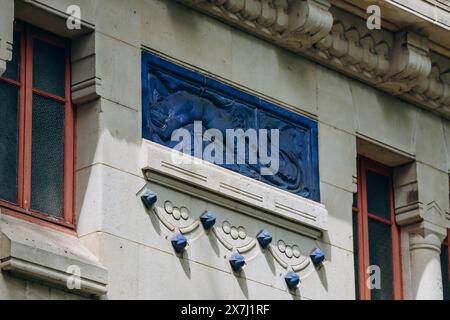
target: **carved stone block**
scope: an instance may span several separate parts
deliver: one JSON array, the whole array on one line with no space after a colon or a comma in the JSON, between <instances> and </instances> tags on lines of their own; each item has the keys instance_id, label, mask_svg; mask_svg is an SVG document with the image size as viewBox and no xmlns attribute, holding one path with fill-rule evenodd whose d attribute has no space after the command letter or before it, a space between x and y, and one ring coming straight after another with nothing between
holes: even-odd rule
<instances>
[{"instance_id":1,"label":"carved stone block","mask_svg":"<svg viewBox=\"0 0 450 320\"><path fill-rule=\"evenodd\" d=\"M245 31L256 35L294 52L299 53L336 69L343 73L376 86L385 91L399 96L408 101L437 112L450 119L450 82L446 74L448 66L432 71L432 66L439 60L450 61L447 57L433 57L429 50L427 37L418 34L410 30L404 30L394 33L387 30L367 30L365 21L350 15L334 6L330 8L330 0L301 0L295 1L275 0L177 0Z\"/></svg>"},{"instance_id":2,"label":"carved stone block","mask_svg":"<svg viewBox=\"0 0 450 320\"><path fill-rule=\"evenodd\" d=\"M444 230L450 226L447 218L449 210L448 193L448 175L445 173L419 162L415 162L399 167L394 170L394 184L395 206L396 220L399 225L404 226L422 222L430 223Z\"/></svg>"},{"instance_id":3,"label":"carved stone block","mask_svg":"<svg viewBox=\"0 0 450 320\"><path fill-rule=\"evenodd\" d=\"M414 86L428 78L431 71L431 61L429 56L428 39L410 31L401 31L395 35L394 47L390 58L391 66L388 73L385 77L385 81L381 86L388 86L398 94L410 91Z\"/></svg>"},{"instance_id":4,"label":"carved stone block","mask_svg":"<svg viewBox=\"0 0 450 320\"><path fill-rule=\"evenodd\" d=\"M308 0L306 1L294 1L290 7L289 12L289 23L288 28L283 35L287 40L297 42L304 48L308 48L328 35L333 25L333 18L331 14L328 10L330 7L329 1L325 0Z\"/></svg>"},{"instance_id":5,"label":"carved stone block","mask_svg":"<svg viewBox=\"0 0 450 320\"><path fill-rule=\"evenodd\" d=\"M74 40L72 47L72 100L74 104L85 104L100 97L101 80L97 75L96 57L95 50L95 33L93 32Z\"/></svg>"}]
</instances>

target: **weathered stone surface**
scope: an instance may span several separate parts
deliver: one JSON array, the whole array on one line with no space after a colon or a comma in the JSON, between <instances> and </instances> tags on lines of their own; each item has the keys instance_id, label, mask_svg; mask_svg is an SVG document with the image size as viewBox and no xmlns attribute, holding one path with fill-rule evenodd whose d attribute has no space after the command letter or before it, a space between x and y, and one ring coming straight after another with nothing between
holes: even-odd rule
<instances>
[{"instance_id":1,"label":"weathered stone surface","mask_svg":"<svg viewBox=\"0 0 450 320\"><path fill-rule=\"evenodd\" d=\"M39 281L68 290L67 284L73 274L72 270L74 266L80 270L80 288L73 292L79 294L100 296L106 293L107 277L107 271L89 251L74 237L61 233L57 233L50 229L2 215L0 221L0 267L2 271L27 278L33 281ZM36 289L36 294L44 294ZM51 289L47 288L49 294Z\"/></svg>"},{"instance_id":2,"label":"weathered stone surface","mask_svg":"<svg viewBox=\"0 0 450 320\"><path fill-rule=\"evenodd\" d=\"M90 270L87 277L109 287L104 299L325 299L353 299L355 295L351 205L356 175L357 138L404 157L400 164L413 163L394 170L395 203L402 236L403 273L405 298L440 298L437 248L448 226L448 173L450 166L450 124L440 116L449 113L448 59L436 52L424 38L407 32L396 35L387 30L368 32L363 20L335 7L328 8L328 1L302 1L295 11L289 11L285 1L277 1L277 6L270 6L268 1L237 1L244 6L220 5L220 11L209 12L219 1L189 1L189 5L208 12L208 16L173 1L160 0L110 1L103 0L69 1L27 1L26 5L54 15L70 3L80 4L85 22L93 33L73 41L73 83L88 83L88 87L74 88L73 97L77 104L77 230L79 238L68 239L57 231L29 225L21 221L4 230L2 216L2 243L12 244L12 254L42 264L43 268L56 267L64 275L66 263L83 263ZM255 95L272 101L292 111L307 115L319 121L319 150L322 203L315 206L328 212L328 223L323 236L289 219L280 220L266 209L246 203L247 194L231 200L223 193L218 195L199 184L176 183L161 174L146 180L141 170L158 159L158 152L149 154L141 133L141 52L143 48ZM20 278L3 270L0 274L0 299L77 299L82 297L60 290L52 283ZM7 8L0 1L0 65L3 60L5 33L12 36L12 13L3 20ZM293 266L303 280L294 296L287 291L284 275ZM237 250L246 258L247 264L240 277L232 272L228 259ZM169 238L180 231L188 238L188 245L182 256L174 252ZM159 194L154 210L146 210L139 198L145 187ZM322 268L313 268L307 257L315 246L325 251L326 259ZM206 210L212 210L218 219L212 230L206 232L197 219ZM271 230L273 241L268 249L262 250L255 237L263 229ZM413 103L438 111L438 115L417 109ZM42 27L55 32L55 24L42 22ZM405 63L392 68L393 56ZM276 192L268 188L263 196L271 198ZM27 242L25 238L36 239L39 245ZM229 175L227 179L235 183L236 175ZM255 191L245 183L241 189ZM312 58L316 63L309 61L296 53ZM183 174L174 174L172 178L180 180ZM214 19L219 15L225 23ZM390 93L400 94L401 100ZM361 80L352 80L346 74Z\"/></svg>"},{"instance_id":3,"label":"weathered stone surface","mask_svg":"<svg viewBox=\"0 0 450 320\"><path fill-rule=\"evenodd\" d=\"M231 0L226 0L218 2L204 1L177 0L183 3L241 29L295 52L306 56L337 69L344 73L368 82L390 93L401 96L407 100L436 111L447 117L450 106L449 93L450 83L445 78L445 71L436 75L431 73L432 63L429 51L428 38L410 30L370 32L364 20L349 16L346 12L334 8L330 9L330 0L280 1L269 1L270 5L263 1L255 0L244 0L237 3ZM435 82L443 89L425 90L431 86L436 88Z\"/></svg>"}]
</instances>

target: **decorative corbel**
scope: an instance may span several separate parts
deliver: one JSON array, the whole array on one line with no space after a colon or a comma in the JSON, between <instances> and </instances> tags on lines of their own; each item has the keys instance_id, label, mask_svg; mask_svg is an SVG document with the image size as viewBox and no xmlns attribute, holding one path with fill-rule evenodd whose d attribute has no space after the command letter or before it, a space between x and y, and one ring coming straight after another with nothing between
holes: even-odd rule
<instances>
[{"instance_id":1,"label":"decorative corbel","mask_svg":"<svg viewBox=\"0 0 450 320\"><path fill-rule=\"evenodd\" d=\"M425 165L419 162L414 162L409 164L399 167L394 170L394 179L395 211L397 224L401 226L406 226L419 223L428 223L435 226L439 226L444 230L450 226L448 219L449 206L448 197L448 175L434 168ZM444 186L435 189L435 184Z\"/></svg>"},{"instance_id":2,"label":"decorative corbel","mask_svg":"<svg viewBox=\"0 0 450 320\"><path fill-rule=\"evenodd\" d=\"M411 31L401 31L394 36L394 46L390 58L390 69L379 86L396 94L402 94L410 91L415 86L424 80L430 75L431 69L431 61L429 55L428 39Z\"/></svg>"},{"instance_id":3,"label":"decorative corbel","mask_svg":"<svg viewBox=\"0 0 450 320\"><path fill-rule=\"evenodd\" d=\"M7 62L12 60L13 41L14 19L14 1L8 0L0 0L0 57L0 77L6 70Z\"/></svg>"},{"instance_id":4,"label":"decorative corbel","mask_svg":"<svg viewBox=\"0 0 450 320\"><path fill-rule=\"evenodd\" d=\"M283 33L286 29L288 26L289 21L288 8L288 4L287 0L273 0L272 3L276 13L276 18L274 23L272 26L273 33L277 34L278 33Z\"/></svg>"},{"instance_id":5,"label":"decorative corbel","mask_svg":"<svg viewBox=\"0 0 450 320\"><path fill-rule=\"evenodd\" d=\"M187 5L195 5L199 4L203 2L206 2L206 0L181 0L183 1L179 1L185 3ZM217 1L211 1L214 2L219 2Z\"/></svg>"},{"instance_id":6,"label":"decorative corbel","mask_svg":"<svg viewBox=\"0 0 450 320\"><path fill-rule=\"evenodd\" d=\"M414 162L394 169L394 187L396 223L401 227L403 266L404 270L409 270L411 277L405 278L406 284L409 288L407 299L430 299L437 300L442 299L442 285L440 255L440 250L442 242L447 235L447 228L450 227L448 219L449 204L448 199L448 174L418 162Z\"/></svg>"},{"instance_id":7,"label":"decorative corbel","mask_svg":"<svg viewBox=\"0 0 450 320\"><path fill-rule=\"evenodd\" d=\"M71 90L73 103L78 105L87 103L100 97L101 93L101 79L98 75L97 67L95 41L95 32L92 32L73 40L72 47L71 64L72 62L72 85Z\"/></svg>"},{"instance_id":8,"label":"decorative corbel","mask_svg":"<svg viewBox=\"0 0 450 320\"><path fill-rule=\"evenodd\" d=\"M283 33L283 37L290 41L298 42L301 48L307 49L327 36L330 32L333 25L333 15L328 11L331 6L329 0L304 0L302 1L293 1L289 8L289 22L287 30Z\"/></svg>"},{"instance_id":9,"label":"decorative corbel","mask_svg":"<svg viewBox=\"0 0 450 320\"><path fill-rule=\"evenodd\" d=\"M263 27L268 28L274 24L277 18L277 13L270 0L262 0L261 3L261 15L257 18L257 23Z\"/></svg>"}]
</instances>

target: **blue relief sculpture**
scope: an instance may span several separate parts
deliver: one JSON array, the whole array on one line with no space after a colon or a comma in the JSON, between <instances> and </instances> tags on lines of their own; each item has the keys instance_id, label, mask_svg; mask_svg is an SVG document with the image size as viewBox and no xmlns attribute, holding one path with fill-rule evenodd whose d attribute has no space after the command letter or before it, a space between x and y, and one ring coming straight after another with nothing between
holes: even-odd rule
<instances>
[{"instance_id":1,"label":"blue relief sculpture","mask_svg":"<svg viewBox=\"0 0 450 320\"><path fill-rule=\"evenodd\" d=\"M175 129L183 128L189 131L194 140L194 121L201 121L203 131L217 128L224 136L227 129L239 128L244 130L251 129L279 129L279 169L276 175L260 175L262 164L250 164L246 153L244 164L215 163L225 168L309 199L320 201L319 183L317 122L222 83L167 61L153 54L142 52L143 134L144 138L173 149L179 142L170 140ZM212 142L202 142L204 148ZM191 155L198 156L191 149Z\"/></svg>"}]
</instances>

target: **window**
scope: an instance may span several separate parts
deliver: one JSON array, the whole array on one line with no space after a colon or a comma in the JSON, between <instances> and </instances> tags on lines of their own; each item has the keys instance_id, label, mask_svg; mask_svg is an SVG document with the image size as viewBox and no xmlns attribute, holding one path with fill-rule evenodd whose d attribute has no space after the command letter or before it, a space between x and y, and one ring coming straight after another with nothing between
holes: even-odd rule
<instances>
[{"instance_id":1,"label":"window","mask_svg":"<svg viewBox=\"0 0 450 320\"><path fill-rule=\"evenodd\" d=\"M450 251L449 247L450 241L450 230L449 228L447 238L444 242L441 249L441 266L442 272L443 292L443 296L444 300L450 300L450 279L449 277L450 271L449 267L450 263L450 254L449 256Z\"/></svg>"},{"instance_id":2,"label":"window","mask_svg":"<svg viewBox=\"0 0 450 320\"><path fill-rule=\"evenodd\" d=\"M401 270L400 241L398 228L395 222L392 181L390 169L373 161L360 157L358 161L358 192L355 196L353 215L355 270L357 298L362 299L383 300L402 299ZM372 286L365 285L369 276L375 280L370 282Z\"/></svg>"},{"instance_id":3,"label":"window","mask_svg":"<svg viewBox=\"0 0 450 320\"><path fill-rule=\"evenodd\" d=\"M0 79L0 205L1 212L37 221L50 221L62 226L74 228L74 113L70 98L70 80L69 45L65 40L23 24L15 24L13 60L8 63L6 72Z\"/></svg>"}]
</instances>

